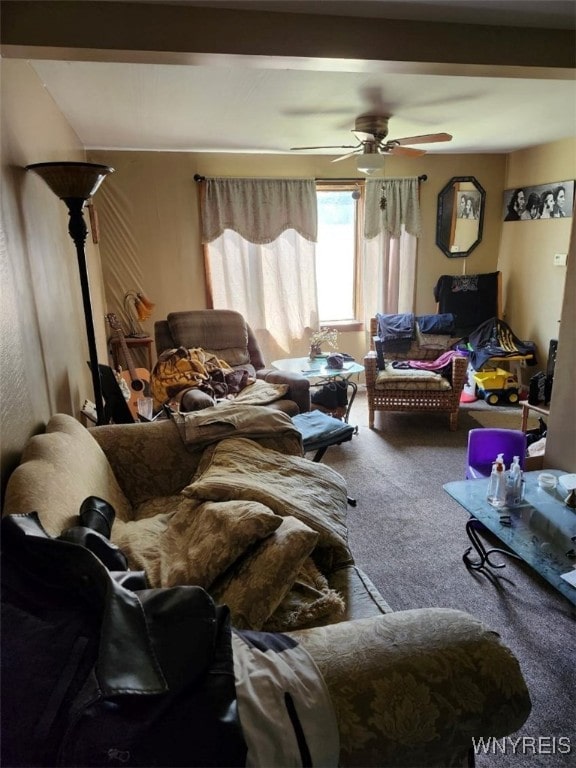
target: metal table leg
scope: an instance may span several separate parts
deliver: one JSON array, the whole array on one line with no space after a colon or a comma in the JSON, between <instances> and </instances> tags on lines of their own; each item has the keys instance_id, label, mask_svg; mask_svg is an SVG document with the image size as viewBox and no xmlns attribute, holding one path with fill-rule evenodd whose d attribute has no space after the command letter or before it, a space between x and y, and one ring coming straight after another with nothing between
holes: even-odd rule
<instances>
[{"instance_id":1,"label":"metal table leg","mask_svg":"<svg viewBox=\"0 0 576 768\"><path fill-rule=\"evenodd\" d=\"M345 379L348 387L352 388L352 393L348 401L346 412L344 418L344 420L347 424L349 420L349 416L351 409L353 403L357 393L358 387L357 383L349 379Z\"/></svg>"},{"instance_id":2,"label":"metal table leg","mask_svg":"<svg viewBox=\"0 0 576 768\"><path fill-rule=\"evenodd\" d=\"M520 560L523 559L511 551L499 548L486 548L478 533L478 528L483 526L479 521L472 517L466 522L466 532L472 544L464 553L462 558L467 568L478 570L485 569L487 565L492 568L501 568L505 567L505 563L497 563L491 562L490 558L492 554L497 553ZM469 556L473 548L478 555L479 559L474 559Z\"/></svg>"}]
</instances>

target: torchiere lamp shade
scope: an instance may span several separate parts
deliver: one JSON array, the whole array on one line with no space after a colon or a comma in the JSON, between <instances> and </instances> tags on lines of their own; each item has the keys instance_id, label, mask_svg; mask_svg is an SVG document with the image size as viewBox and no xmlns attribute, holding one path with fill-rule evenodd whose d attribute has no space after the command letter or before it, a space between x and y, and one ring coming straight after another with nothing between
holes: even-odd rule
<instances>
[{"instance_id":1,"label":"torchiere lamp shade","mask_svg":"<svg viewBox=\"0 0 576 768\"><path fill-rule=\"evenodd\" d=\"M47 184L56 196L62 199L76 198L86 200L95 193L106 176L115 170L105 165L79 162L48 162L46 163L38 163L26 166L27 170L31 170L38 174Z\"/></svg>"}]
</instances>

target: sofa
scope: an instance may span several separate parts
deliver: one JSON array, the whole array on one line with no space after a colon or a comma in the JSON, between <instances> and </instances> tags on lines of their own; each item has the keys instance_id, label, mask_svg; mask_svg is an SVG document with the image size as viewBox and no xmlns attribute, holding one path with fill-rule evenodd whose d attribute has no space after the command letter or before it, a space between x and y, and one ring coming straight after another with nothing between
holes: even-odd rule
<instances>
[{"instance_id":1,"label":"sofa","mask_svg":"<svg viewBox=\"0 0 576 768\"><path fill-rule=\"evenodd\" d=\"M241 368L247 370L252 377L277 385L287 385L287 391L284 397L271 403L270 407L282 410L290 415L310 411L309 381L303 375L293 372L279 371L266 366L260 347L254 333L241 314L232 310L208 309L171 312L165 320L156 321L154 325L156 352L159 357L168 350L176 349L182 347L186 349L199 348L214 355L235 369ZM190 410L197 407L205 407L207 401L190 396L186 398L183 392L183 401L186 407L187 398L191 402Z\"/></svg>"},{"instance_id":2,"label":"sofa","mask_svg":"<svg viewBox=\"0 0 576 768\"><path fill-rule=\"evenodd\" d=\"M214 522L224 509L232 510L231 539L240 541L255 509L262 519L280 517L282 522L245 550L252 553L279 533L287 520L289 548L301 548L300 534L306 539L297 568L277 561L280 548L272 547L267 578L254 578L259 594L243 605L246 588L252 586L248 562L248 581L238 590L227 576L236 564L216 580L235 621L250 629L266 629L270 615L259 615L260 603L276 578L292 585L284 600L297 593L299 584L309 596L305 573L308 567L316 580L310 605L321 608L308 614L303 610L292 624L289 611L273 611L278 630L297 640L311 655L328 688L338 723L341 766L447 766L467 764L473 738L507 736L521 727L531 710L530 698L518 662L494 631L463 611L433 607L395 612L355 561L347 544L345 480L330 467L303 459L301 438L285 414L273 411L272 420L249 414L219 411L218 418L210 422L210 408L199 412L196 419L181 416L149 423L98 426L87 430L70 415L52 416L43 433L31 437L6 487L3 515L36 512L46 532L54 537L78 522L78 511L85 497L97 496L111 503L116 513L111 539L126 552L131 568L150 564L149 580L160 585L183 583L195 577L182 561L176 564L157 558L161 539L181 548L188 552L192 570L203 554L210 569L223 550L223 529ZM290 475L289 469L308 480L285 494L276 479ZM256 494L247 491L255 460L261 460ZM209 526L195 527L201 510ZM273 481L266 489L267 474Z\"/></svg>"}]
</instances>

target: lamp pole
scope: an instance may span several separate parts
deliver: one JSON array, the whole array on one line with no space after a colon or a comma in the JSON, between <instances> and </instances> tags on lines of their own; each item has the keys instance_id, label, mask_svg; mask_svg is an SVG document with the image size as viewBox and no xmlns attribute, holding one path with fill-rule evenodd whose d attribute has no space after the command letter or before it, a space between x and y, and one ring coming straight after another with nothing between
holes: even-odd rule
<instances>
[{"instance_id":1,"label":"lamp pole","mask_svg":"<svg viewBox=\"0 0 576 768\"><path fill-rule=\"evenodd\" d=\"M87 229L83 214L83 209L86 202L96 191L107 174L115 170L100 164L64 162L62 163L42 163L26 166L26 170L32 170L42 177L51 189L67 205L69 216L69 233L75 245L79 270L89 354L89 362L91 371L98 426L105 423L104 405L98 360L85 249Z\"/></svg>"}]
</instances>

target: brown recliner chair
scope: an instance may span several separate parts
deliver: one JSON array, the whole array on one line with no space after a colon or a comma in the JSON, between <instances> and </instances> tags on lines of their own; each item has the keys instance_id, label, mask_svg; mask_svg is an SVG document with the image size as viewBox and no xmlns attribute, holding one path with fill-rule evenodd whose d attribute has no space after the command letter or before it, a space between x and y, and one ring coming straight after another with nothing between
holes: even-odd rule
<instances>
[{"instance_id":1,"label":"brown recliner chair","mask_svg":"<svg viewBox=\"0 0 576 768\"><path fill-rule=\"evenodd\" d=\"M242 315L236 311L215 309L174 312L169 314L166 320L157 321L154 326L156 350L158 356L164 351L181 347L188 349L199 347L228 363L231 367L247 369L251 375L275 384L287 384L289 389L284 399L273 402L268 405L292 415L310 410L309 380L297 373L266 368L260 348L253 332Z\"/></svg>"}]
</instances>

